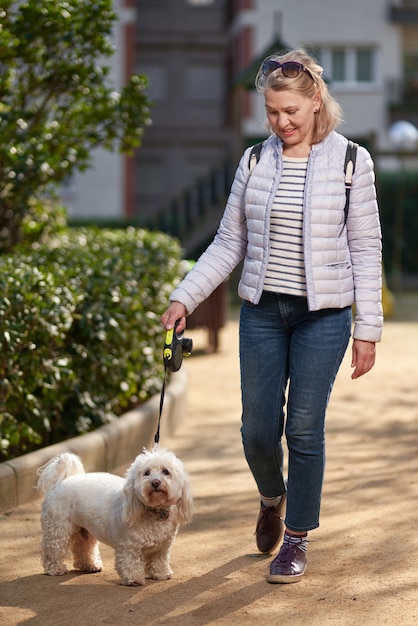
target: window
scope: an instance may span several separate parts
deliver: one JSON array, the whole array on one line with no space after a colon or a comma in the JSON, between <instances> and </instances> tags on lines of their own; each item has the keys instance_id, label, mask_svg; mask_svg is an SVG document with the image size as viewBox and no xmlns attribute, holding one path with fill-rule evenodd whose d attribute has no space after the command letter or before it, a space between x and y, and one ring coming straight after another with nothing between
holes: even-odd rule
<instances>
[{"instance_id":1,"label":"window","mask_svg":"<svg viewBox=\"0 0 418 626\"><path fill-rule=\"evenodd\" d=\"M155 63L143 63L138 69L139 73L145 74L148 78L147 96L154 102L161 102L166 100L168 87L167 80L167 72L165 66Z\"/></svg>"},{"instance_id":2,"label":"window","mask_svg":"<svg viewBox=\"0 0 418 626\"><path fill-rule=\"evenodd\" d=\"M373 64L372 51L369 49L364 49L362 50L356 50L356 78L357 82L368 83L373 82Z\"/></svg>"},{"instance_id":3,"label":"window","mask_svg":"<svg viewBox=\"0 0 418 626\"><path fill-rule=\"evenodd\" d=\"M216 65L211 65L197 65L187 68L186 75L186 88L187 97L193 101L218 103L223 98L224 86L224 81L223 68Z\"/></svg>"},{"instance_id":4,"label":"window","mask_svg":"<svg viewBox=\"0 0 418 626\"><path fill-rule=\"evenodd\" d=\"M346 57L344 49L336 49L331 51L331 59L332 67L331 72L332 82L344 82L346 79Z\"/></svg>"},{"instance_id":5,"label":"window","mask_svg":"<svg viewBox=\"0 0 418 626\"><path fill-rule=\"evenodd\" d=\"M215 4L215 0L187 0L187 4L194 6L210 6Z\"/></svg>"},{"instance_id":6,"label":"window","mask_svg":"<svg viewBox=\"0 0 418 626\"><path fill-rule=\"evenodd\" d=\"M372 47L317 47L311 46L307 48L315 59L317 59L324 69L324 78L334 86L343 87L371 87L375 86L377 82L376 61L376 49Z\"/></svg>"}]
</instances>

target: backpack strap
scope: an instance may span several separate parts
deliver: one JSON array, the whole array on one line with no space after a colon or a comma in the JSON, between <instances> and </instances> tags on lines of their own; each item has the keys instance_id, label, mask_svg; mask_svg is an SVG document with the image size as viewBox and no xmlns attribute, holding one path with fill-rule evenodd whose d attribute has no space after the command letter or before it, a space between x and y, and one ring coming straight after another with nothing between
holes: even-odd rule
<instances>
[{"instance_id":1,"label":"backpack strap","mask_svg":"<svg viewBox=\"0 0 418 626\"><path fill-rule=\"evenodd\" d=\"M251 150L249 160L248 162L249 172L251 174L254 168L260 159L260 157L262 149L264 142L261 142L254 145Z\"/></svg>"},{"instance_id":2,"label":"backpack strap","mask_svg":"<svg viewBox=\"0 0 418 626\"><path fill-rule=\"evenodd\" d=\"M352 179L355 169L358 144L355 143L349 139L346 152L344 168L345 178L346 200L344 211L344 226L347 220L349 209L349 202L350 194L352 183Z\"/></svg>"}]
</instances>

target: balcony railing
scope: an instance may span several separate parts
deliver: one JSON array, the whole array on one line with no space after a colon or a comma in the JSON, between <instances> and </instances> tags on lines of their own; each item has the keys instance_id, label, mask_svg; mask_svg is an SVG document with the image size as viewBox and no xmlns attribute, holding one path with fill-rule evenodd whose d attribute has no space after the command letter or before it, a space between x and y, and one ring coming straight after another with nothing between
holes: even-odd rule
<instances>
[{"instance_id":1,"label":"balcony railing","mask_svg":"<svg viewBox=\"0 0 418 626\"><path fill-rule=\"evenodd\" d=\"M399 114L406 115L410 114L416 116L418 113L418 75L415 77L407 78L399 80L392 80L388 86L388 100L390 111L395 114Z\"/></svg>"},{"instance_id":2,"label":"balcony railing","mask_svg":"<svg viewBox=\"0 0 418 626\"><path fill-rule=\"evenodd\" d=\"M402 24L418 24L418 2L404 2L403 6L398 5L389 7L389 15L390 21L395 23Z\"/></svg>"},{"instance_id":3,"label":"balcony railing","mask_svg":"<svg viewBox=\"0 0 418 626\"><path fill-rule=\"evenodd\" d=\"M201 252L201 248L215 233L224 209L226 200L229 193L232 178L231 163L230 158L220 167L212 172L205 178L197 181L195 185L186 190L182 196L175 199L168 205L147 220L145 226L152 229L157 229L167 233L179 239L186 254L189 258L193 258Z\"/></svg>"}]
</instances>

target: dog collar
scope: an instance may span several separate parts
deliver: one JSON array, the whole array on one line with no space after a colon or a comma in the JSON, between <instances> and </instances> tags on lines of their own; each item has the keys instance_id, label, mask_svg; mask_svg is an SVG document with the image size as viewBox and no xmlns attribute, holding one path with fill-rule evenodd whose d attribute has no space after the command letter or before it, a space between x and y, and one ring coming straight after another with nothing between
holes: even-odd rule
<instances>
[{"instance_id":1,"label":"dog collar","mask_svg":"<svg viewBox=\"0 0 418 626\"><path fill-rule=\"evenodd\" d=\"M169 516L169 509L160 508L156 508L148 506L147 505L146 510L153 513L161 520L167 520Z\"/></svg>"}]
</instances>

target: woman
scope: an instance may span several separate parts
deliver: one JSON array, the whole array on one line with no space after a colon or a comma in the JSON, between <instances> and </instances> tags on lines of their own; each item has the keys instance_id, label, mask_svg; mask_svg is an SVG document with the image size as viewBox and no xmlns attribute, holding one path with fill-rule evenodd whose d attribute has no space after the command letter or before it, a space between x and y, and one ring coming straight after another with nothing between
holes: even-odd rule
<instances>
[{"instance_id":1,"label":"woman","mask_svg":"<svg viewBox=\"0 0 418 626\"><path fill-rule=\"evenodd\" d=\"M341 121L341 111L322 78L322 68L301 49L264 60L256 79L257 90L264 96L267 120L272 134L264 143L259 160L251 174L249 168L250 148L245 151L237 170L223 218L213 242L171 296L171 304L162 316L162 323L167 330L179 319L179 333L185 326L185 318L224 280L244 257L244 263L239 288L242 304L240 319L240 358L242 401L242 440L246 458L260 493L260 508L256 530L257 546L262 553L272 552L284 536L280 551L271 564L267 580L272 583L297 582L306 570L307 533L318 527L325 458L325 413L333 383L347 347L351 331L352 303L355 307L352 353L353 380L373 368L375 360L375 343L380 341L383 321L381 302L381 236L374 180L373 163L367 151L359 146L351 191L349 211L345 219L344 162L348 140L334 130ZM288 450L288 477L284 479L282 440L285 430Z\"/></svg>"}]
</instances>

